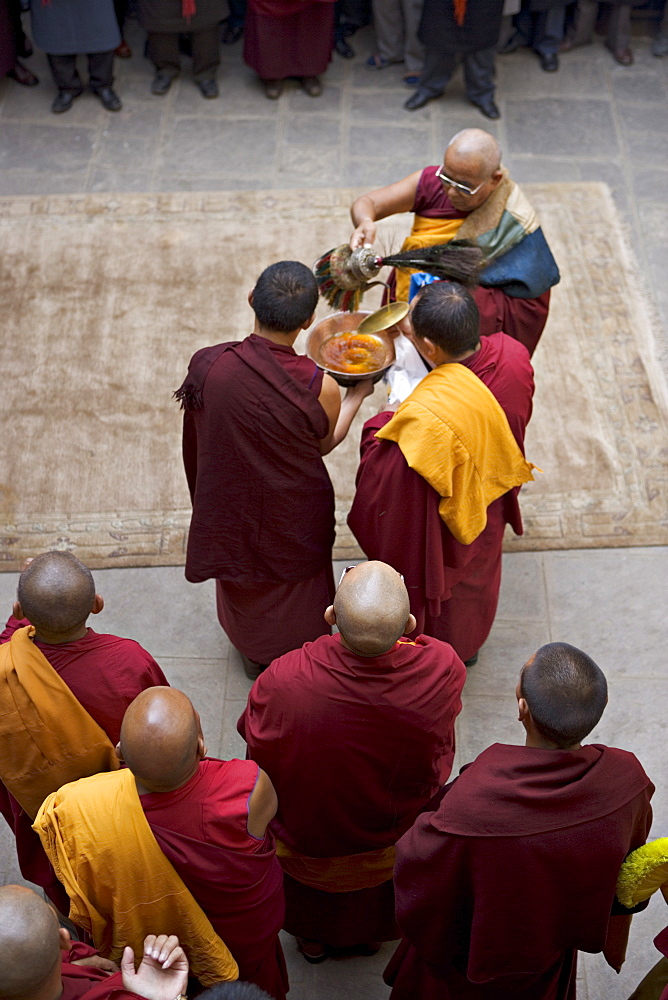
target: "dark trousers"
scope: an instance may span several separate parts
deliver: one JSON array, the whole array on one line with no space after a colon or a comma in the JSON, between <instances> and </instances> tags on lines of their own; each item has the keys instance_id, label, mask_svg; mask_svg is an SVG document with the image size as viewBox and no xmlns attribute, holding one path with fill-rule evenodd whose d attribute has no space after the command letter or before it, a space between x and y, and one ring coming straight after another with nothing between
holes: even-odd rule
<instances>
[{"instance_id":1,"label":"dark trousers","mask_svg":"<svg viewBox=\"0 0 668 1000\"><path fill-rule=\"evenodd\" d=\"M425 68L420 81L420 87L435 96L440 96L451 78L460 60L463 61L466 93L470 101L477 102L486 97L494 95L495 56L496 48L492 47L463 55L455 53L445 53L427 46L426 53Z\"/></svg>"},{"instance_id":2,"label":"dark trousers","mask_svg":"<svg viewBox=\"0 0 668 1000\"><path fill-rule=\"evenodd\" d=\"M193 73L195 80L214 79L220 62L220 38L219 25L190 35L192 49ZM148 53L158 72L171 77L178 75L180 68L179 35L175 33L156 33L148 32Z\"/></svg>"},{"instance_id":3,"label":"dark trousers","mask_svg":"<svg viewBox=\"0 0 668 1000\"><path fill-rule=\"evenodd\" d=\"M48 54L48 59L54 81L60 92L81 93L83 86L76 65L77 55L56 55ZM93 91L111 87L113 83L113 72L114 50L105 52L88 54L89 85Z\"/></svg>"},{"instance_id":4,"label":"dark trousers","mask_svg":"<svg viewBox=\"0 0 668 1000\"><path fill-rule=\"evenodd\" d=\"M123 33L124 24L127 12L128 0L114 0L114 7L116 16L121 34Z\"/></svg>"},{"instance_id":5,"label":"dark trousers","mask_svg":"<svg viewBox=\"0 0 668 1000\"><path fill-rule=\"evenodd\" d=\"M523 45L531 46L536 53L543 56L557 54L559 47L564 35L565 5L533 13L527 9L521 11L514 20L517 35L521 36Z\"/></svg>"},{"instance_id":6,"label":"dark trousers","mask_svg":"<svg viewBox=\"0 0 668 1000\"><path fill-rule=\"evenodd\" d=\"M229 14L227 21L228 26L232 28L243 28L245 20L246 10L246 0L228 0Z\"/></svg>"}]
</instances>

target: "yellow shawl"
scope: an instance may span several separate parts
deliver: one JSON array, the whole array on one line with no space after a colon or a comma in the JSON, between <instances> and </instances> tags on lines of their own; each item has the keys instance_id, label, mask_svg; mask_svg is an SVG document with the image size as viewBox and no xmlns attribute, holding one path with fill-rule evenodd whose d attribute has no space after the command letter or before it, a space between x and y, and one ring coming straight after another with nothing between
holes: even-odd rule
<instances>
[{"instance_id":1,"label":"yellow shawl","mask_svg":"<svg viewBox=\"0 0 668 1000\"><path fill-rule=\"evenodd\" d=\"M114 748L105 733L81 705L32 640L36 630L31 625L16 629L9 642L0 646L0 778L28 815L33 819L46 796L68 782L100 772L117 769L119 765Z\"/></svg>"},{"instance_id":2,"label":"yellow shawl","mask_svg":"<svg viewBox=\"0 0 668 1000\"><path fill-rule=\"evenodd\" d=\"M408 465L422 476L440 495L439 514L457 541L467 545L473 542L487 525L487 506L510 489L533 479L531 470L536 467L526 461L513 435L504 411L492 393L475 374L462 364L448 363L436 367L421 381L387 424L376 433L376 437L397 442Z\"/></svg>"},{"instance_id":3,"label":"yellow shawl","mask_svg":"<svg viewBox=\"0 0 668 1000\"><path fill-rule=\"evenodd\" d=\"M33 827L39 835L46 853L70 899L70 918L89 933L102 956L118 962L126 945L130 945L137 956L143 954L143 941L147 934L176 934L188 957L193 975L205 986L238 978L237 963L158 845L143 811L132 772L124 768L113 773L99 774L67 785L48 797L40 809Z\"/></svg>"}]
</instances>

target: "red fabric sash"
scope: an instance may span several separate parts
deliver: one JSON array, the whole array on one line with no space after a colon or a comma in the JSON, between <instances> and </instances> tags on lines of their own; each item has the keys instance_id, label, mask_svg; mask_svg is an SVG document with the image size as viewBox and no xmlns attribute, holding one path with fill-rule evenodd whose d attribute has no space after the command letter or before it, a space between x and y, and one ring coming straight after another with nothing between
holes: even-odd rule
<instances>
[{"instance_id":1,"label":"red fabric sash","mask_svg":"<svg viewBox=\"0 0 668 1000\"><path fill-rule=\"evenodd\" d=\"M195 0L182 0L182 15L186 20L190 20L196 13L196 5Z\"/></svg>"},{"instance_id":2,"label":"red fabric sash","mask_svg":"<svg viewBox=\"0 0 668 1000\"><path fill-rule=\"evenodd\" d=\"M460 27L463 25L466 13L467 0L454 0L454 14L456 22Z\"/></svg>"}]
</instances>

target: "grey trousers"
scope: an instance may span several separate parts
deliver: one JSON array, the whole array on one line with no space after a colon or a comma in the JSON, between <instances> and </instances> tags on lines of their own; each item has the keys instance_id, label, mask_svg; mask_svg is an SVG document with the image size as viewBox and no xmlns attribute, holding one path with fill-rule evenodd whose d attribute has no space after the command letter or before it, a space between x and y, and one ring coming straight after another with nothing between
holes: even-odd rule
<instances>
[{"instance_id":1,"label":"grey trousers","mask_svg":"<svg viewBox=\"0 0 668 1000\"><path fill-rule=\"evenodd\" d=\"M610 49L623 50L630 47L631 37L631 4L621 4L613 6L608 24L606 43ZM574 44L579 45L591 42L597 18L599 5L598 0L578 0L575 29L573 40Z\"/></svg>"},{"instance_id":2,"label":"grey trousers","mask_svg":"<svg viewBox=\"0 0 668 1000\"><path fill-rule=\"evenodd\" d=\"M440 96L451 78L460 60L463 62L466 92L468 99L475 103L488 96L493 97L495 89L495 62L496 46L463 55L452 53L447 53L427 47L425 69L420 82L420 90L424 90L435 96Z\"/></svg>"},{"instance_id":3,"label":"grey trousers","mask_svg":"<svg viewBox=\"0 0 668 1000\"><path fill-rule=\"evenodd\" d=\"M424 48L418 38L418 31L422 14L423 0L373 0L373 16L378 55L390 62L404 62L407 74L417 75L421 73L424 63Z\"/></svg>"}]
</instances>

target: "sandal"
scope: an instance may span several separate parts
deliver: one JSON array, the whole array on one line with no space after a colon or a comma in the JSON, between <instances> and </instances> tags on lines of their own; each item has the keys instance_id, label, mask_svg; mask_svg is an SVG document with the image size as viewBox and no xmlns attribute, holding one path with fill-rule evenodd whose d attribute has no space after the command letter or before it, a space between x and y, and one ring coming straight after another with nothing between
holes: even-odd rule
<instances>
[{"instance_id":1,"label":"sandal","mask_svg":"<svg viewBox=\"0 0 668 1000\"><path fill-rule=\"evenodd\" d=\"M319 78L315 76L301 78L301 85L304 91L311 97L319 97L322 93L322 86Z\"/></svg>"},{"instance_id":2,"label":"sandal","mask_svg":"<svg viewBox=\"0 0 668 1000\"><path fill-rule=\"evenodd\" d=\"M326 948L319 942L306 939L300 937L296 937L297 946L299 951L308 963L314 965L322 963L327 959L328 955Z\"/></svg>"},{"instance_id":3,"label":"sandal","mask_svg":"<svg viewBox=\"0 0 668 1000\"><path fill-rule=\"evenodd\" d=\"M264 88L266 97L272 100L276 100L280 97L283 90L283 81L276 79L267 79L262 81Z\"/></svg>"},{"instance_id":4,"label":"sandal","mask_svg":"<svg viewBox=\"0 0 668 1000\"><path fill-rule=\"evenodd\" d=\"M371 70L379 70L387 68L391 65L391 61L381 56L381 55L377 53L370 56L364 63L365 68Z\"/></svg>"}]
</instances>

